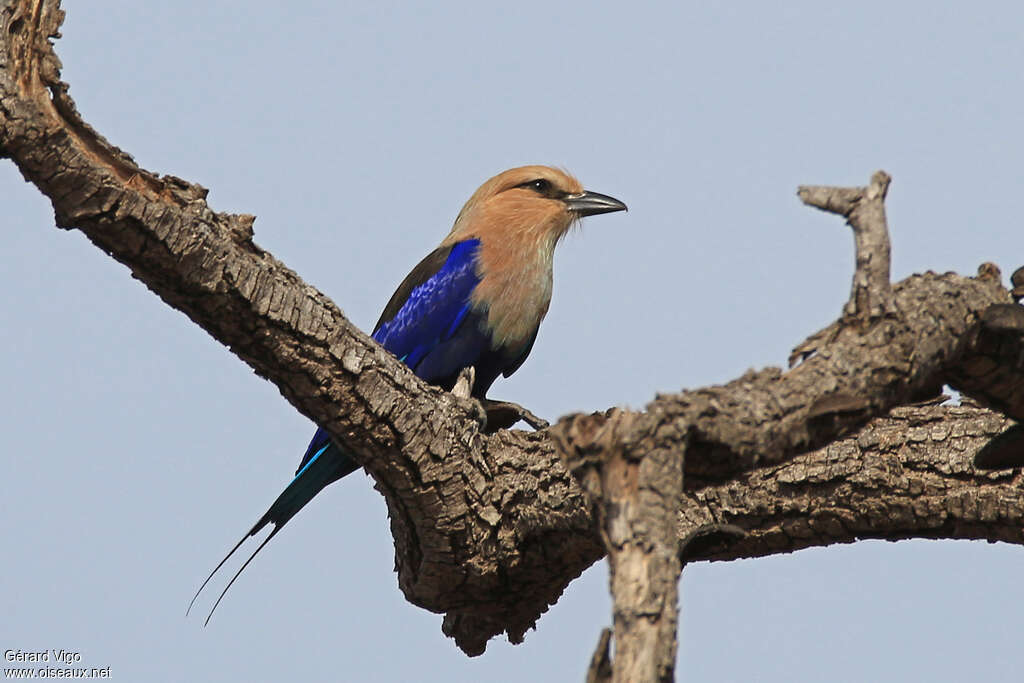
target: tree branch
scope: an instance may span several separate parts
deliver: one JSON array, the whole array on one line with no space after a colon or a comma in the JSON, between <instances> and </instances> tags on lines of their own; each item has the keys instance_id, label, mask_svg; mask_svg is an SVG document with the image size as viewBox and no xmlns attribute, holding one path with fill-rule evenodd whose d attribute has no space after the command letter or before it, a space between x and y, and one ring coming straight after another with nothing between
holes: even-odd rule
<instances>
[{"instance_id":1,"label":"tree branch","mask_svg":"<svg viewBox=\"0 0 1024 683\"><path fill-rule=\"evenodd\" d=\"M978 325L974 327L962 341L963 352L945 369L946 382L958 390L987 406L1019 420L1024 420L1024 306L1008 303L993 305L984 311ZM983 265L979 272L998 281L998 271ZM1024 455L1013 462L1024 465Z\"/></svg>"},{"instance_id":2,"label":"tree branch","mask_svg":"<svg viewBox=\"0 0 1024 683\"><path fill-rule=\"evenodd\" d=\"M543 432L485 431L486 414L479 404L429 387L352 325L333 302L252 241L253 216L214 213L199 185L146 171L83 122L59 77L60 64L48 39L57 37L63 14L56 0L0 0L0 156L11 159L53 204L57 226L78 229L170 305L183 312L277 387L296 409L322 425L364 465L388 501L400 587L410 602L447 615L443 627L467 653L481 653L489 638L504 631L516 643L572 579L605 553L588 501L560 459L643 443L646 450L685 455L686 490L690 496L754 477L759 467L785 467L786 460L823 446L898 405L919 399L955 378L964 391L1017 417L1024 415L1024 356L1018 353L1020 336L986 326L984 317L992 304L1010 304L1010 297L990 271L976 278L930 274L910 277L892 288L893 312L861 325L839 320L803 349L804 362L788 372L775 368L749 373L729 384L657 397L644 412L568 416ZM962 529L920 527L921 534L960 534ZM1009 534L987 523L976 532L1004 538ZM621 443L597 443L596 433L614 433ZM889 530L884 521L864 515L866 527ZM962 476L938 472L943 487L962 480ZM1021 490L1008 487L1002 493L1019 501ZM993 360L994 368L980 367L979 357ZM984 491L980 479L965 490Z\"/></svg>"},{"instance_id":3,"label":"tree branch","mask_svg":"<svg viewBox=\"0 0 1024 683\"><path fill-rule=\"evenodd\" d=\"M884 203L891 177L882 170L872 176L870 184L864 188L844 188L813 186L800 186L797 194L805 204L846 217L855 237L856 266L850 298L844 310L845 316L866 321L894 312L890 283L890 245Z\"/></svg>"},{"instance_id":4,"label":"tree branch","mask_svg":"<svg viewBox=\"0 0 1024 683\"><path fill-rule=\"evenodd\" d=\"M990 440L1014 423L995 412L968 406L928 406L896 408L888 417L872 420L859 434L769 468L760 469L723 484L685 492L678 529L681 537L708 524L732 525L747 532L744 536L724 535L687 548L686 561L750 558L870 538L892 540L919 538L978 539L1024 544L1024 475L1020 470L980 471L973 467L973 458Z\"/></svg>"},{"instance_id":5,"label":"tree branch","mask_svg":"<svg viewBox=\"0 0 1024 683\"><path fill-rule=\"evenodd\" d=\"M615 655L610 680L623 683L634 681L670 681L674 679L678 609L679 541L676 533L683 482L683 458L680 452L651 448L647 443L631 441L629 434L637 431L631 421L645 418L635 415L606 424L595 438L603 447L591 454L578 454L569 461L569 467L594 503L596 517L609 558L614 620ZM626 431L624 435L611 432L608 426ZM598 667L608 658L595 657Z\"/></svg>"},{"instance_id":6,"label":"tree branch","mask_svg":"<svg viewBox=\"0 0 1024 683\"><path fill-rule=\"evenodd\" d=\"M981 340L988 338L979 321L989 307L1009 300L997 278L927 273L909 277L893 287L894 312L863 329L859 322L838 321L813 336L813 347L803 344L807 359L786 373L776 367L750 372L726 384L657 397L646 409L656 419L643 423L656 432L655 446L679 449L688 438L686 482L724 480L758 466L778 462L819 447L864 425L872 417L884 414L892 408L938 394L954 369L983 351ZM563 419L548 431L562 442L564 452L593 450L586 435L596 433L596 428L574 429L574 420L593 420L592 416L573 415ZM1021 382L1020 360L1013 371L1014 382ZM988 390L1006 393L1012 389L987 386ZM1019 391L1023 383L1013 385L1012 391Z\"/></svg>"}]
</instances>

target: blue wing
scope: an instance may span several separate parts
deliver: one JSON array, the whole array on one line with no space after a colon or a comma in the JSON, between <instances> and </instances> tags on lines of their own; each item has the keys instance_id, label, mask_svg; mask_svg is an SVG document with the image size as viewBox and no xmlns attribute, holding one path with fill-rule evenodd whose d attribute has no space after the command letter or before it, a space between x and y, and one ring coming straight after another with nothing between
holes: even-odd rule
<instances>
[{"instance_id":1,"label":"blue wing","mask_svg":"<svg viewBox=\"0 0 1024 683\"><path fill-rule=\"evenodd\" d=\"M394 315L379 323L373 334L373 338L416 372L424 359L441 344L450 340L465 321L470 312L470 295L479 282L476 266L476 257L480 242L474 239L458 243L451 247L442 265L431 275L411 288ZM416 279L422 275L414 270L409 277ZM424 377L417 372L424 380L431 381L433 377Z\"/></svg>"},{"instance_id":2,"label":"blue wing","mask_svg":"<svg viewBox=\"0 0 1024 683\"><path fill-rule=\"evenodd\" d=\"M421 378L429 382L441 382L472 364L489 343L489 338L480 325L480 315L471 312L469 297L479 281L476 271L476 256L480 241L475 239L458 243L451 247L437 250L421 262L398 288L374 329L373 338L407 365ZM331 441L328 433L322 427L317 429L296 471L296 475Z\"/></svg>"},{"instance_id":3,"label":"blue wing","mask_svg":"<svg viewBox=\"0 0 1024 683\"><path fill-rule=\"evenodd\" d=\"M479 282L476 265L479 240L474 239L436 250L416 267L398 288L375 327L373 338L413 369L419 377L429 382L446 383L488 350L490 339L481 322L481 314L471 310L470 295ZM200 587L189 606L189 611L199 594L218 570L246 539L256 534L269 523L275 525L272 531L235 574L219 596L207 618L207 622L226 592L253 558L291 518L326 486L358 469L358 464L339 448L321 426L315 433L306 450L293 479L266 512L215 568Z\"/></svg>"}]
</instances>

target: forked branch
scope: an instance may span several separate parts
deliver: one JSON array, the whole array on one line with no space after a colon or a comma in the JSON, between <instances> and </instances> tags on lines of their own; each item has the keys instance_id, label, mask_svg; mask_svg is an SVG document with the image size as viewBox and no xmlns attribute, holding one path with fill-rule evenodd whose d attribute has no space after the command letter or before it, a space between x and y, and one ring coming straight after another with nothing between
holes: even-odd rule
<instances>
[{"instance_id":1,"label":"forked branch","mask_svg":"<svg viewBox=\"0 0 1024 683\"><path fill-rule=\"evenodd\" d=\"M515 416L512 409L484 410L478 403L427 386L349 322L333 302L253 242L253 216L215 213L199 185L144 170L82 120L62 81L50 38L58 37L63 14L56 0L0 0L0 150L53 204L57 226L79 230L171 306L176 307L271 382L296 409L322 425L364 465L387 500L395 543L399 585L410 602L446 615L444 628L467 653L482 653L488 639L503 632L517 642L578 574L604 554L604 546L591 504L560 458L628 452L630 469L643 469L643 453L685 455L684 497L749 482L761 467L782 468L881 417L861 438L883 429L889 409L935 394L946 381L1014 417L1024 416L1024 361L1018 333L985 323L992 304L1014 305L992 269L975 278L930 273L910 277L892 287L891 308L871 290L872 277L866 275L864 296L853 296L857 316L839 321L803 350L799 366L787 372L774 368L751 372L726 384L656 397L643 412L616 411L592 416L571 415L538 432L487 429ZM891 520L871 515L871 501L852 498L842 524L862 535L892 533ZM902 521L898 534L952 536L969 527L931 526L926 516ZM851 209L849 221L875 222L885 192L880 181L866 190L862 211ZM987 483L935 469L941 484L981 498ZM1010 538L1000 523L984 520L968 528L978 537ZM772 536L736 519L750 533L735 548ZM997 435L976 415L968 420L981 439ZM913 482L894 479L888 485L913 495ZM1020 500L1020 488L1006 487L1000 494ZM950 505L950 520L971 515ZM767 541L748 552L771 552ZM873 260L871 273L889 273ZM863 467L852 459L850 477Z\"/></svg>"}]
</instances>

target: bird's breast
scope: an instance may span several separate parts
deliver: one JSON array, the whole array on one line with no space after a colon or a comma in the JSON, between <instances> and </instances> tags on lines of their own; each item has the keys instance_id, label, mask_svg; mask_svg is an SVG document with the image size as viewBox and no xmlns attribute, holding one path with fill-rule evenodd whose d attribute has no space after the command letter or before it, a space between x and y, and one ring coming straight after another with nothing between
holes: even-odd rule
<instances>
[{"instance_id":1,"label":"bird's breast","mask_svg":"<svg viewBox=\"0 0 1024 683\"><path fill-rule=\"evenodd\" d=\"M552 293L552 248L535 248L516 252L506 248L489 250L484 242L479 253L478 274L480 281L471 296L474 309L486 312L486 325L491 336L493 348L519 348L530 342L548 310Z\"/></svg>"}]
</instances>

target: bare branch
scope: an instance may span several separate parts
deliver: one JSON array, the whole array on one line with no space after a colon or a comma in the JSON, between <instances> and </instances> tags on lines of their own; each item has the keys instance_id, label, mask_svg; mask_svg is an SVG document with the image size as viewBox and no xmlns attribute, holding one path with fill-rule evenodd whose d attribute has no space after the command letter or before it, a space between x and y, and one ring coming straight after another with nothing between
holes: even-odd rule
<instances>
[{"instance_id":1,"label":"bare branch","mask_svg":"<svg viewBox=\"0 0 1024 683\"><path fill-rule=\"evenodd\" d=\"M974 466L979 469L1007 469L1021 466L1024 459L1024 425L1015 424L990 441L977 452L974 459Z\"/></svg>"},{"instance_id":2,"label":"bare branch","mask_svg":"<svg viewBox=\"0 0 1024 683\"><path fill-rule=\"evenodd\" d=\"M427 386L351 324L331 301L252 241L253 216L214 213L199 185L147 172L82 121L59 76L59 62L48 39L57 36L63 14L55 0L0 0L0 151L52 201L58 226L78 229L170 305L182 311L277 387L294 407L323 426L366 467L388 502L400 586L410 602L446 615L444 627L468 653L481 653L489 638L504 631L516 643L570 582L605 552L586 497L562 463L560 456L635 448L686 455L686 495L703 495L714 524L731 515L725 501L716 508L713 493L741 481L753 487L758 466L788 477L807 451L824 446L895 406L933 394L947 380L1016 416L1024 415L1024 356L1018 353L1020 336L982 324L992 304L1010 304L1010 296L991 272L975 278L927 273L906 279L892 289L893 312L864 323L831 325L807 350L805 362L787 373L775 368L749 373L727 384L656 398L645 412L568 416L543 432L487 431L491 416L477 403ZM928 526L928 517L913 517L895 533L943 536L971 533L1019 541L996 522L964 526ZM893 533L889 521L872 516L870 496L850 496L853 536ZM986 496L988 480L934 466L933 485ZM977 414L966 421L982 440L996 435ZM1006 486L999 491L1010 506L1024 498L1019 487ZM753 539L782 537L754 532L753 512L744 527ZM965 513L948 500L946 520ZM905 470L916 466L907 440ZM884 433L884 419L862 434ZM770 553L770 546L753 544L748 552ZM864 202L881 204L884 187ZM593 441L602 430L619 441ZM865 223L884 216L865 209ZM854 201L840 192L831 204Z\"/></svg>"},{"instance_id":3,"label":"bare branch","mask_svg":"<svg viewBox=\"0 0 1024 683\"><path fill-rule=\"evenodd\" d=\"M612 680L612 669L610 651L609 651L612 635L611 629L605 628L601 633L586 676L586 683L606 683Z\"/></svg>"},{"instance_id":4,"label":"bare branch","mask_svg":"<svg viewBox=\"0 0 1024 683\"><path fill-rule=\"evenodd\" d=\"M855 239L856 265L850 298L844 309L844 317L860 319L865 322L894 312L890 283L890 244L884 204L891 178L885 171L877 171L872 177L869 186L862 188L844 188L813 186L800 186L798 196L807 205L844 216L853 231Z\"/></svg>"},{"instance_id":5,"label":"bare branch","mask_svg":"<svg viewBox=\"0 0 1024 683\"><path fill-rule=\"evenodd\" d=\"M1013 423L995 412L964 406L898 407L889 417L873 420L857 435L773 467L756 470L734 481L685 492L678 530L681 537L712 523L730 525L747 531L745 536L723 535L687 550L687 560L726 560L756 557L863 539L953 538L1024 543L1024 477L1020 470L977 471L972 464L976 453Z\"/></svg>"},{"instance_id":6,"label":"bare branch","mask_svg":"<svg viewBox=\"0 0 1024 683\"><path fill-rule=\"evenodd\" d=\"M1015 301L1019 303L1024 297L1024 266L1015 270L1011 277L1011 282L1013 286L1011 293Z\"/></svg>"},{"instance_id":7,"label":"bare branch","mask_svg":"<svg viewBox=\"0 0 1024 683\"><path fill-rule=\"evenodd\" d=\"M628 434L636 432L630 421L644 418L634 414L603 423L591 441L602 446L598 452L573 454L567 464L593 502L602 537L609 556L611 590L613 598L615 656L612 662L612 681L673 681L678 615L677 585L680 567L676 529L682 486L682 453L650 448L649 444L630 442ZM575 428L586 428L584 421L577 421ZM613 434L612 429L623 429L627 434Z\"/></svg>"},{"instance_id":8,"label":"bare branch","mask_svg":"<svg viewBox=\"0 0 1024 683\"><path fill-rule=\"evenodd\" d=\"M984 311L979 322L962 341L964 349L948 367L946 373L947 383L985 405L1019 420L1024 420L1024 306L1006 303L993 305ZM998 270L989 264L984 264L979 270L979 278L988 277L998 281Z\"/></svg>"},{"instance_id":9,"label":"bare branch","mask_svg":"<svg viewBox=\"0 0 1024 683\"><path fill-rule=\"evenodd\" d=\"M990 305L1008 301L1008 295L998 282L988 278L965 278L951 273L912 275L893 289L894 313L868 325L833 323L812 356L787 373L775 368L749 372L728 384L660 396L646 408L656 419L642 423L655 430L655 446L678 451L687 442L686 486L702 481L720 481L763 464L781 461L819 447L864 425L869 419L897 406L939 394L951 367L957 366L968 350L963 342L978 326L979 319ZM592 416L568 416L548 430L565 453L592 451L595 445L576 440L597 432L594 428L573 430L572 421Z\"/></svg>"}]
</instances>

